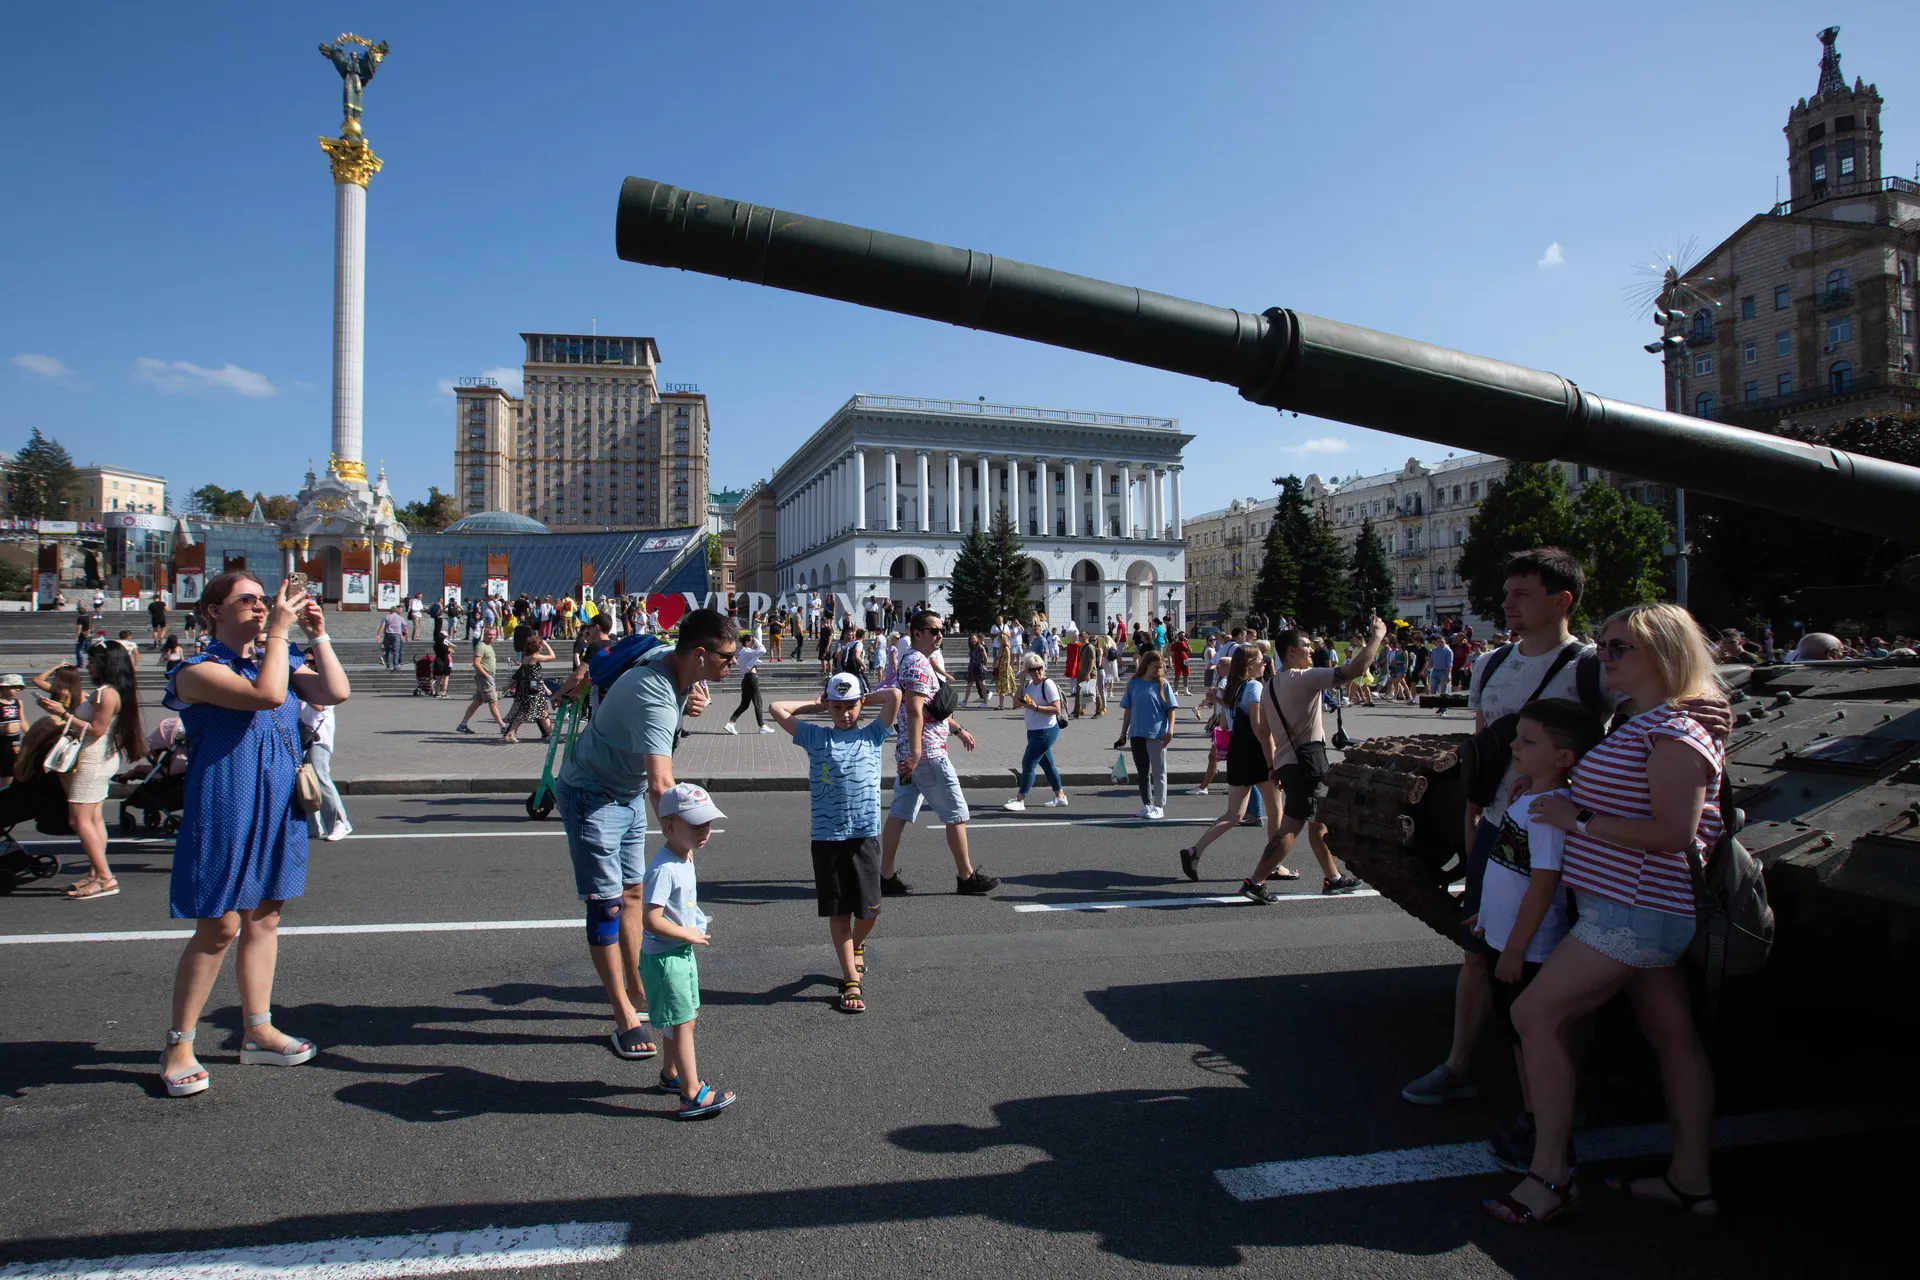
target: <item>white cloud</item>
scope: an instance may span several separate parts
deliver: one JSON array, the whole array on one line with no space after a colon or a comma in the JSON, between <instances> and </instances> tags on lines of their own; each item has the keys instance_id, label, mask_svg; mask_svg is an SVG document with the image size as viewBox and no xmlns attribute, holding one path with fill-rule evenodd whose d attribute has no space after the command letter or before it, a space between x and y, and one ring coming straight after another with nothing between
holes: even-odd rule
<instances>
[{"instance_id":1,"label":"white cloud","mask_svg":"<svg viewBox=\"0 0 1920 1280\"><path fill-rule=\"evenodd\" d=\"M170 362L143 356L135 361L135 377L148 382L169 393L209 388L227 390L248 398L266 398L276 394L276 389L263 374L247 370L230 363L216 369L201 367L185 361Z\"/></svg>"},{"instance_id":2,"label":"white cloud","mask_svg":"<svg viewBox=\"0 0 1920 1280\"><path fill-rule=\"evenodd\" d=\"M1555 241L1548 246L1536 265L1541 269L1549 269L1565 265L1565 259L1562 248L1559 242Z\"/></svg>"},{"instance_id":3,"label":"white cloud","mask_svg":"<svg viewBox=\"0 0 1920 1280\"><path fill-rule=\"evenodd\" d=\"M1286 447L1283 452L1302 455L1327 455L1345 453L1351 446L1347 440L1337 437L1322 437L1309 439L1298 444Z\"/></svg>"},{"instance_id":4,"label":"white cloud","mask_svg":"<svg viewBox=\"0 0 1920 1280\"><path fill-rule=\"evenodd\" d=\"M34 353L21 353L12 357L11 362L14 366L25 371L53 379L64 379L71 376L72 371L57 358L49 355Z\"/></svg>"},{"instance_id":5,"label":"white cloud","mask_svg":"<svg viewBox=\"0 0 1920 1280\"><path fill-rule=\"evenodd\" d=\"M509 395L519 399L523 394L523 370L517 367L497 366L484 370L480 376L493 379ZM455 395L456 379L442 378L436 381L436 389L440 395L450 398Z\"/></svg>"}]
</instances>

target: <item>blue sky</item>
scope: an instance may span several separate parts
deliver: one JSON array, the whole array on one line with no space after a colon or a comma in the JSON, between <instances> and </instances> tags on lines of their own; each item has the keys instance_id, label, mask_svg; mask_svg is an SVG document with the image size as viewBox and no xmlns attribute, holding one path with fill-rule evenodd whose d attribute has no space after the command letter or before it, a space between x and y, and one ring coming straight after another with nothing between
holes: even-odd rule
<instances>
[{"instance_id":1,"label":"blue sky","mask_svg":"<svg viewBox=\"0 0 1920 1280\"><path fill-rule=\"evenodd\" d=\"M1175 415L1195 435L1184 483L1188 513L1256 492L1276 473L1378 471L1444 448L1253 407L1224 387L1065 351L695 275L624 265L613 256L614 199L628 173L1252 310L1279 304L1557 371L1602 394L1652 403L1660 395L1649 322L1622 301L1635 266L1691 235L1705 249L1773 202L1788 107L1817 83L1817 27L1840 23L1844 73L1877 83L1886 100L1886 173L1911 174L1920 155L1920 6L1911 3L1627 5L1223 4L760 5L39 5L9 10L9 184L1 200L0 449L41 427L78 457L163 473L178 492L206 483L289 492L329 447L332 198L317 135L338 131L339 80L316 46L347 28L393 45L367 96L367 134L388 168L372 181L368 212L366 452L407 500L451 482L452 378L518 366L521 330L648 334L660 343L663 381L698 383L710 396L715 486L759 478L855 390Z\"/></svg>"}]
</instances>

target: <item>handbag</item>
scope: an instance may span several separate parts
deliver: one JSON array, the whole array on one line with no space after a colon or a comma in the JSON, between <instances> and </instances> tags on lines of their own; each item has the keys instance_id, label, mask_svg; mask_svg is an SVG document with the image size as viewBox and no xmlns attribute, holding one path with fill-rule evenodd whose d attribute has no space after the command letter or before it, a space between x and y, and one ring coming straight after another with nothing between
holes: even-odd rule
<instances>
[{"instance_id":1,"label":"handbag","mask_svg":"<svg viewBox=\"0 0 1920 1280\"><path fill-rule=\"evenodd\" d=\"M56 740L48 750L42 765L43 771L49 773L66 773L73 769L81 752L85 727L84 723L71 718ZM77 726L79 733L74 732Z\"/></svg>"},{"instance_id":2,"label":"handbag","mask_svg":"<svg viewBox=\"0 0 1920 1280\"><path fill-rule=\"evenodd\" d=\"M1695 849L1689 847L1687 857L1695 887L1697 927L1687 955L1703 976L1701 1017L1709 1021L1715 1016L1723 978L1747 976L1761 968L1769 957L1775 934L1775 917L1767 896L1762 868L1736 837L1745 817L1732 807L1729 783L1723 766L1720 793L1721 833L1705 867Z\"/></svg>"},{"instance_id":3,"label":"handbag","mask_svg":"<svg viewBox=\"0 0 1920 1280\"><path fill-rule=\"evenodd\" d=\"M317 772L293 746L278 718L277 709L268 713L283 743L298 763L294 776L293 797L295 805L303 815L311 816L319 811L322 801L322 791Z\"/></svg>"}]
</instances>

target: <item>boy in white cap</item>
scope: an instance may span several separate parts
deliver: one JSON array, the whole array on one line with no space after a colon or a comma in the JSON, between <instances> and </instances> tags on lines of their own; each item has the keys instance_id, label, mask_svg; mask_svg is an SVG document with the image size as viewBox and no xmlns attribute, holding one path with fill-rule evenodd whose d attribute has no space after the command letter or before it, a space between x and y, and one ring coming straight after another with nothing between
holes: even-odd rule
<instances>
[{"instance_id":1,"label":"boy in white cap","mask_svg":"<svg viewBox=\"0 0 1920 1280\"><path fill-rule=\"evenodd\" d=\"M829 920L830 935L843 975L837 1006L842 1013L857 1014L865 1011L861 981L864 973L865 943L881 912L880 861L882 745L892 733L902 694L897 687L876 691L876 717L862 728L859 722L865 699L859 676L843 672L828 679L822 699L813 703L775 702L770 709L776 723L808 752L811 801L811 845L819 916ZM798 720L799 715L829 713L832 728Z\"/></svg>"},{"instance_id":2,"label":"boy in white cap","mask_svg":"<svg viewBox=\"0 0 1920 1280\"><path fill-rule=\"evenodd\" d=\"M698 1075L693 1029L700 1001L697 965L693 947L709 945L708 919L698 906L693 854L709 839L711 822L724 816L703 788L682 782L663 792L657 803L665 844L647 865L643 885L643 932L639 971L653 1026L666 1041L661 1087L681 1095L680 1119L692 1119L718 1112L736 1100L733 1091L717 1091Z\"/></svg>"}]
</instances>

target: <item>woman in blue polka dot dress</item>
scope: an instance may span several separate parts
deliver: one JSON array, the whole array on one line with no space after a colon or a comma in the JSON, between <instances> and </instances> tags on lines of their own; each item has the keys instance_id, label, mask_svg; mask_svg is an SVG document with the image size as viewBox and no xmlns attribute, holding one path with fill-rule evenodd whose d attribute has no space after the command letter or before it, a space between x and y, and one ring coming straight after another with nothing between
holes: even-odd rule
<instances>
[{"instance_id":1,"label":"woman in blue polka dot dress","mask_svg":"<svg viewBox=\"0 0 1920 1280\"><path fill-rule=\"evenodd\" d=\"M317 1052L312 1042L289 1036L272 1026L270 1008L280 911L285 900L304 892L308 846L308 824L294 802L294 779L300 763L298 702L335 706L349 697L348 681L330 645L321 608L304 593L267 595L260 583L243 572L228 572L207 583L198 608L211 639L204 652L188 658L170 671L163 705L179 712L190 747L184 809L174 855L170 897L171 915L198 923L176 969L173 1011L159 1070L170 1097L204 1092L212 1082L192 1050L195 1028L229 945L238 939L237 976L245 1025L241 1064L298 1066ZM289 638L296 621L310 639L315 657L310 665Z\"/></svg>"}]
</instances>

